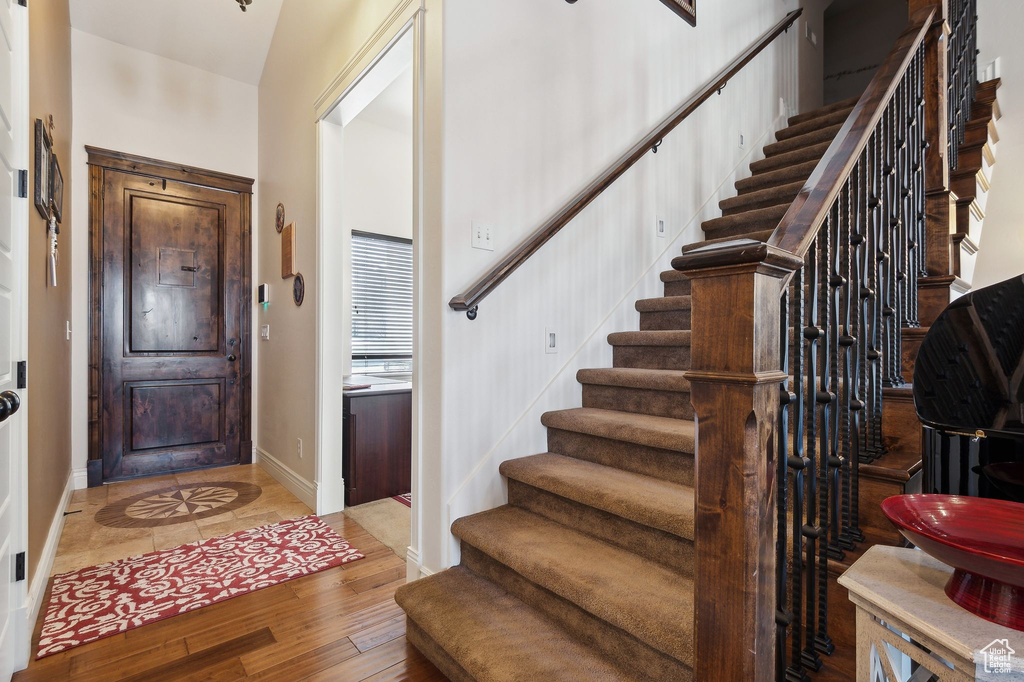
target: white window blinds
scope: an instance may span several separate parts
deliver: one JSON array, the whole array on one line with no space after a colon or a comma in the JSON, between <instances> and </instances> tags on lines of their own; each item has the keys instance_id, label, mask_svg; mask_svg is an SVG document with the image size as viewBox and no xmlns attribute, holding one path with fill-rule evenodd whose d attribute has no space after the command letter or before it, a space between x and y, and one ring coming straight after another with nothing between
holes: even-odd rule
<instances>
[{"instance_id":1,"label":"white window blinds","mask_svg":"<svg viewBox=\"0 0 1024 682\"><path fill-rule=\"evenodd\" d=\"M365 372L410 371L412 354L413 292L412 244L409 240L365 233L352 232L352 293L353 297L352 338L353 367Z\"/></svg>"}]
</instances>

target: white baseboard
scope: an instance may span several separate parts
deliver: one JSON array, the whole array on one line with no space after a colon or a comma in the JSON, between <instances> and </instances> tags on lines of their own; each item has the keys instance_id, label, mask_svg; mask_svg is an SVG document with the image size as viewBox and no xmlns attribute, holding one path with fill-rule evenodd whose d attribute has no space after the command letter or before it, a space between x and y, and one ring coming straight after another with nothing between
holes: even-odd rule
<instances>
[{"instance_id":1,"label":"white baseboard","mask_svg":"<svg viewBox=\"0 0 1024 682\"><path fill-rule=\"evenodd\" d=\"M407 548L407 582L410 582L433 575L435 572L423 566L421 562L419 552L414 549L411 546Z\"/></svg>"},{"instance_id":2,"label":"white baseboard","mask_svg":"<svg viewBox=\"0 0 1024 682\"><path fill-rule=\"evenodd\" d=\"M59 503L55 511L41 555L30 582L22 611L23 615L23 632L29 633L29 640L36 624L57 551L64 525L65 517L64 513L69 506L76 483L76 472L72 472L68 477ZM26 640L22 646L23 663L27 665L31 655L31 642Z\"/></svg>"},{"instance_id":3,"label":"white baseboard","mask_svg":"<svg viewBox=\"0 0 1024 682\"><path fill-rule=\"evenodd\" d=\"M88 477L87 468L77 468L72 470L73 490L79 490L84 489L88 487Z\"/></svg>"},{"instance_id":4,"label":"white baseboard","mask_svg":"<svg viewBox=\"0 0 1024 682\"><path fill-rule=\"evenodd\" d=\"M317 489L315 484L305 479L275 457L257 446L254 450L254 462L259 465L301 501L313 510L317 512Z\"/></svg>"}]
</instances>

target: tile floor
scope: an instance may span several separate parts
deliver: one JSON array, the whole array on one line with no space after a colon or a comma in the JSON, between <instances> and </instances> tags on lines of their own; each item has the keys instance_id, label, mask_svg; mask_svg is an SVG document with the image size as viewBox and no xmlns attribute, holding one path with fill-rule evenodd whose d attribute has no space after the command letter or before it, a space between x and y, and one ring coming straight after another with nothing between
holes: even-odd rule
<instances>
[{"instance_id":1,"label":"tile floor","mask_svg":"<svg viewBox=\"0 0 1024 682\"><path fill-rule=\"evenodd\" d=\"M314 513L259 466L254 464L182 473L107 485L101 487L75 491L68 508L63 531L51 574L54 575L106 562L280 521ZM122 528L105 526L95 520L96 513L110 504L148 492L218 481L244 482L259 486L263 492L254 500L238 508L221 513L181 514L180 522L152 527Z\"/></svg>"}]
</instances>

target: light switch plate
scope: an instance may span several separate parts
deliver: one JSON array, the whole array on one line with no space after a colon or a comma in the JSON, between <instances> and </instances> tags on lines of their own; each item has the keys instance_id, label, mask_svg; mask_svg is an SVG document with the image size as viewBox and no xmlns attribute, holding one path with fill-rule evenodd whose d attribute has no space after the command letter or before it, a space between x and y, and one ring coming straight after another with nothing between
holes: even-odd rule
<instances>
[{"instance_id":1,"label":"light switch plate","mask_svg":"<svg viewBox=\"0 0 1024 682\"><path fill-rule=\"evenodd\" d=\"M265 341L269 340L270 336L270 324L265 324L261 326L261 339Z\"/></svg>"},{"instance_id":2,"label":"light switch plate","mask_svg":"<svg viewBox=\"0 0 1024 682\"><path fill-rule=\"evenodd\" d=\"M667 236L667 232L666 223L664 219L660 217L656 218L656 236L660 238L664 238Z\"/></svg>"},{"instance_id":3,"label":"light switch plate","mask_svg":"<svg viewBox=\"0 0 1024 682\"><path fill-rule=\"evenodd\" d=\"M487 224L474 221L472 225L472 248L490 251L494 251L494 227Z\"/></svg>"}]
</instances>

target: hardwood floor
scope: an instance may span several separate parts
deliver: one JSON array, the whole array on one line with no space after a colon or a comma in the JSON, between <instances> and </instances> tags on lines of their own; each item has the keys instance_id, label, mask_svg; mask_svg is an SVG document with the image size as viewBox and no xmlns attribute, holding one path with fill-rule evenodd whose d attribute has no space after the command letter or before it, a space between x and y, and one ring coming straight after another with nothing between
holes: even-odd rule
<instances>
[{"instance_id":1,"label":"hardwood floor","mask_svg":"<svg viewBox=\"0 0 1024 682\"><path fill-rule=\"evenodd\" d=\"M445 677L405 640L405 616L393 599L394 591L405 582L406 561L341 513L324 517L324 521L366 555L362 560L245 595L72 649L32 663L13 677L16 682L65 680L78 681L139 680L158 681L263 679L279 681L316 680L343 682L402 680L421 682L444 681ZM33 636L33 652L40 636L41 616Z\"/></svg>"}]
</instances>

